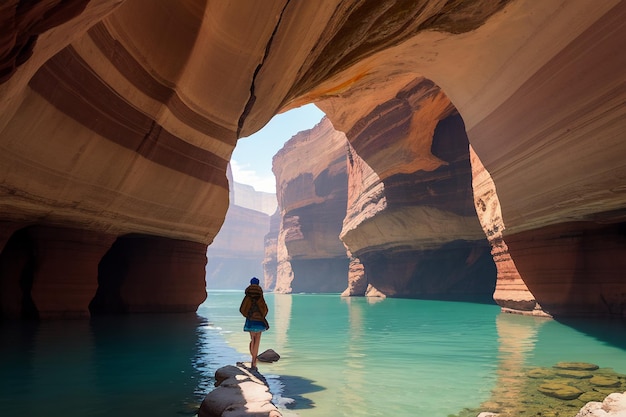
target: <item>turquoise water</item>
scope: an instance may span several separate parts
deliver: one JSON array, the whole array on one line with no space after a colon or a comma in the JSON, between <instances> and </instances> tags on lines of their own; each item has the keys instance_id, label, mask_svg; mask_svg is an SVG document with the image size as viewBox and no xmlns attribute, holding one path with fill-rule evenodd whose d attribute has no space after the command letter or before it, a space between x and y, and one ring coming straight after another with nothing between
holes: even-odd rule
<instances>
[{"instance_id":1,"label":"turquoise water","mask_svg":"<svg viewBox=\"0 0 626 417\"><path fill-rule=\"evenodd\" d=\"M574 322L567 326L552 320L501 314L496 306L463 303L391 299L370 303L364 298L345 299L335 295L289 295L267 294L271 329L262 336L261 350L272 348L282 356L275 364L259 364L259 369L267 378L284 415L315 416L402 416L435 417L459 413L464 407L477 407L522 370L532 366L550 366L559 361L587 361L626 373L626 335L623 323ZM130 317L107 317L86 321L55 321L38 323L0 323L0 417L33 416L193 416L204 395L212 389L215 369L248 358L248 335L242 332L242 319L238 311L242 291L212 291L196 315L142 315Z\"/></svg>"},{"instance_id":2,"label":"turquoise water","mask_svg":"<svg viewBox=\"0 0 626 417\"><path fill-rule=\"evenodd\" d=\"M368 300L364 298L343 298L336 295L296 295L266 294L272 328L262 336L260 352L271 347L282 356L275 364L259 364L259 370L270 379L276 402L287 407L284 415L317 416L446 416L459 413L465 407L473 408L490 399L492 392L515 382L524 370L537 366L551 366L561 361L591 362L626 374L626 328L623 323L575 322L576 327L593 330L593 334L543 318L501 314L498 306L466 303L400 299ZM247 354L248 335L241 332L241 318L231 305L238 305L240 293L211 292L207 302L198 312L214 322L231 346Z\"/></svg>"}]
</instances>

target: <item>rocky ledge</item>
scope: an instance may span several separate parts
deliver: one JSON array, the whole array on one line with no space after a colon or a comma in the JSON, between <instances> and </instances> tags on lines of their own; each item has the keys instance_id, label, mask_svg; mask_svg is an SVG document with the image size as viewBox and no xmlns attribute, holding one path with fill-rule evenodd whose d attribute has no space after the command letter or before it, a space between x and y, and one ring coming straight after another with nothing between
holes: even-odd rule
<instances>
[{"instance_id":1,"label":"rocky ledge","mask_svg":"<svg viewBox=\"0 0 626 417\"><path fill-rule=\"evenodd\" d=\"M199 409L198 417L249 417L253 416L262 417L283 417L272 401L272 395L265 379L260 373L242 365L238 364L237 366L228 365L218 369L215 374L216 388L205 397Z\"/></svg>"}]
</instances>

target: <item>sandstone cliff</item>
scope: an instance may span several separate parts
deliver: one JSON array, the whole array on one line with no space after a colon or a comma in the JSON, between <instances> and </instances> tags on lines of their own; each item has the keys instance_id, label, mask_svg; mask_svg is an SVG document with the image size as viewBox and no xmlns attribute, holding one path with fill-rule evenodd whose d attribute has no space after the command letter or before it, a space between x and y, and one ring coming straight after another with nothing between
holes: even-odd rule
<instances>
[{"instance_id":1,"label":"sandstone cliff","mask_svg":"<svg viewBox=\"0 0 626 417\"><path fill-rule=\"evenodd\" d=\"M343 134L335 130L328 119L324 118L316 127L293 136L274 157L272 168L277 180L277 197L281 218L276 247L277 266L275 291L288 293L295 292L340 292L346 289L348 262L345 248L339 238L339 233L346 210L347 192L346 161L347 140Z\"/></svg>"},{"instance_id":2,"label":"sandstone cliff","mask_svg":"<svg viewBox=\"0 0 626 417\"><path fill-rule=\"evenodd\" d=\"M469 145L462 120L448 99L432 81L418 77L402 88L396 96L378 106L357 122L346 134L352 145L350 161L348 213L340 236L352 254L363 266L363 271L351 276L351 280L360 280L363 273L368 283L387 296L395 296L491 302L496 280L495 269L484 234L477 219L473 201L472 172L469 155Z\"/></svg>"},{"instance_id":3,"label":"sandstone cliff","mask_svg":"<svg viewBox=\"0 0 626 417\"><path fill-rule=\"evenodd\" d=\"M337 131L345 132L355 151L391 191L401 183L418 186L417 194L426 196L429 187L419 188L414 162L429 174L453 169L462 158L425 151L423 138L387 149L367 137L367 129L377 124L370 116L401 98L398 94L416 79L431 80L448 98L460 116L422 113L416 124L457 131L462 121L468 140L496 188L502 221L501 234L510 258L530 295L526 299L552 314L626 316L624 221L626 169L624 55L626 4L622 1L553 0L457 1L348 0L247 2L140 0L112 0L29 2L10 0L0 4L0 286L2 315L86 315L90 300L101 287L115 287L113 275L100 271L112 258L128 263L133 275L146 254L170 261L160 268L161 282L176 282L186 289L172 305L137 300L137 309L190 309L202 297L205 251L221 227L228 207L227 163L237 140L258 130L275 114L312 101L324 110ZM489 224L469 226L468 204L443 208L437 198L441 190L433 187L435 199L418 211L411 196L411 216L454 214L457 222L443 222L442 236L427 230L432 242L478 241L475 230L490 230ZM399 235L412 250L430 250L423 239ZM402 197L385 195L386 213L399 212ZM191 256L190 268L181 278L175 253ZM364 252L382 242L376 233L372 244L348 237ZM145 275L132 291L149 291L150 279ZM117 250L134 246L123 260ZM398 122L407 124L407 115L398 112ZM454 196L464 187L452 187Z\"/></svg>"},{"instance_id":4,"label":"sandstone cliff","mask_svg":"<svg viewBox=\"0 0 626 417\"><path fill-rule=\"evenodd\" d=\"M270 218L268 210L276 211L276 197L274 193L258 192L251 186L237 183L233 180L230 166L227 171L230 187L230 205L221 229L207 250L206 281L207 289L241 289L247 286L252 276L263 277L263 262L265 254L264 239L270 228Z\"/></svg>"},{"instance_id":5,"label":"sandstone cliff","mask_svg":"<svg viewBox=\"0 0 626 417\"><path fill-rule=\"evenodd\" d=\"M265 235L264 240L263 278L264 277L262 284L265 290L272 291L274 290L277 284L278 262L278 241L280 230L282 217L280 212L278 209L270 218L270 225L269 232Z\"/></svg>"}]
</instances>

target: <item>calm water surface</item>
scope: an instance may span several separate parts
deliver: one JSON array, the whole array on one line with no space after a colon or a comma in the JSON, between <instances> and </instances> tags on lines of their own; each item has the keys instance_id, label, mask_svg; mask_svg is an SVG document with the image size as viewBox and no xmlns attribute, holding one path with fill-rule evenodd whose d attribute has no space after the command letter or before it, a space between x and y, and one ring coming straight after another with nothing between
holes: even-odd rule
<instances>
[{"instance_id":1,"label":"calm water surface","mask_svg":"<svg viewBox=\"0 0 626 417\"><path fill-rule=\"evenodd\" d=\"M373 304L362 298L345 299L335 295L292 295L266 294L272 328L262 336L261 351L271 347L281 355L281 360L273 364L259 364L260 371L267 377L285 416L392 416L444 417L487 400L498 386L510 383L509 377L531 366L550 366L560 361L586 361L626 373L626 330L623 323L574 322L565 325L553 320L501 314L496 306L434 301L387 299ZM57 321L38 323L0 323L0 417L33 416L193 416L204 395L212 389L215 369L248 358L248 335L242 332L242 319L237 310L243 291L213 291L195 315L149 315L99 318L89 321Z\"/></svg>"}]
</instances>

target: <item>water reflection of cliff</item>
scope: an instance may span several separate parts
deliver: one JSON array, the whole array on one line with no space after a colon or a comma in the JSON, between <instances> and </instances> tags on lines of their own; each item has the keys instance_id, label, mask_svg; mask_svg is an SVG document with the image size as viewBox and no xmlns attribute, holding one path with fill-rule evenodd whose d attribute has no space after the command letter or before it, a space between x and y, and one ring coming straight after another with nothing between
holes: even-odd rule
<instances>
[{"instance_id":1,"label":"water reflection of cliff","mask_svg":"<svg viewBox=\"0 0 626 417\"><path fill-rule=\"evenodd\" d=\"M368 379L364 362L365 355L364 350L364 317L363 304L349 297L344 297L341 299L348 304L348 321L349 319L348 349L345 366L349 371L345 373L345 383L342 387L339 396L342 400L344 404L362 404L364 399L362 394L367 392L367 388L364 384Z\"/></svg>"},{"instance_id":2,"label":"water reflection of cliff","mask_svg":"<svg viewBox=\"0 0 626 417\"><path fill-rule=\"evenodd\" d=\"M290 324L292 307L292 296L289 294L280 294L276 293L273 298L274 300L274 308L273 323L271 324L275 333L276 346L275 351L284 353L287 349L288 343L288 332Z\"/></svg>"},{"instance_id":3,"label":"water reflection of cliff","mask_svg":"<svg viewBox=\"0 0 626 417\"><path fill-rule=\"evenodd\" d=\"M497 382L493 391L492 396L498 405L491 403L485 405L487 409L495 407L499 409L505 405L518 402L522 398L523 383L527 366L527 359L535 347L540 327L548 320L540 317L529 317L511 314L499 314L496 318L496 326L498 334L498 355Z\"/></svg>"}]
</instances>

